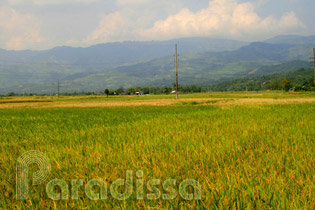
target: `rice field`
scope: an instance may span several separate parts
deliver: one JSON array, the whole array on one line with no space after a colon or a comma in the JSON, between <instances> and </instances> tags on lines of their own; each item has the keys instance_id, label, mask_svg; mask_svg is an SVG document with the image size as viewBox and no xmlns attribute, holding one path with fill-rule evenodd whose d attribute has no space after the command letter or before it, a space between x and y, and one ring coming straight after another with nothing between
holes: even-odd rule
<instances>
[{"instance_id":1,"label":"rice field","mask_svg":"<svg viewBox=\"0 0 315 210\"><path fill-rule=\"evenodd\" d=\"M44 102L27 102L37 104L29 107L15 105L23 102L1 104L7 107L0 107L0 189L0 209L7 209L315 209L315 103L313 94L304 94L294 95L286 93L210 93L182 96L182 100L158 105L151 101L172 100L171 96L122 96L115 98L98 97L94 98L81 97L49 98L36 98ZM38 186L32 185L32 176L29 177L29 200L18 200L16 196L16 163L21 154L34 149L44 154L50 160L51 168L48 179ZM107 189L107 199L92 200L86 195L84 187L91 179L99 179L110 185L120 178L126 180L128 170L134 173L133 179L134 191L128 199L122 201L114 198ZM46 192L47 183L54 179L62 179L70 186L68 199L52 200ZM162 182L157 186L161 194L169 195L173 193L164 188L163 181L172 179L177 181L171 187L177 192L173 199L166 200L161 196L155 200L146 198L153 191L146 185L153 179L158 179ZM193 179L199 182L201 187L201 198L189 200L180 197L180 182L187 179ZM72 198L73 190L70 185L72 179L83 180L83 186L79 187L77 200ZM139 180L144 184L143 197L139 200L137 192ZM73 106L74 103L104 103L98 106ZM39 169L35 164L31 166L30 175ZM57 106L40 106L41 103L55 104ZM69 107L63 107L59 104L72 103ZM92 192L98 193L101 188L95 187ZM7 98L3 100L22 100L19 98ZM57 194L61 189L55 186L54 190ZM190 187L188 191L193 194L194 189ZM104 106L105 102L116 103ZM134 105L135 100L143 103ZM124 186L119 191L125 191Z\"/></svg>"}]
</instances>

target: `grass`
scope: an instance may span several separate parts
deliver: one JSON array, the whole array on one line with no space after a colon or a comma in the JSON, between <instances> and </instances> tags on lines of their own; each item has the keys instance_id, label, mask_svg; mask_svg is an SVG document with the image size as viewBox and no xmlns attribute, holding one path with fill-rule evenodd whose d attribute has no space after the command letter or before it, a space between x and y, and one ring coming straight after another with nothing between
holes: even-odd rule
<instances>
[{"instance_id":1,"label":"grass","mask_svg":"<svg viewBox=\"0 0 315 210\"><path fill-rule=\"evenodd\" d=\"M60 107L97 107L120 106L156 106L179 105L207 105L214 104L219 107L229 105L242 105L275 104L309 103L315 103L315 94L306 92L288 92L290 93L282 92L233 92L219 93L213 92L211 93L187 94L180 94L179 100L176 100L174 95L152 95L138 96L132 95L112 96L108 97L104 96L73 96L51 97L47 96L39 97L40 96L32 97L8 97L0 98L0 108L26 108L30 107L35 108Z\"/></svg>"},{"instance_id":2,"label":"grass","mask_svg":"<svg viewBox=\"0 0 315 210\"><path fill-rule=\"evenodd\" d=\"M213 104L217 103L221 101L222 102L227 100L207 100L205 101L185 101L174 104L177 105L206 105Z\"/></svg>"},{"instance_id":3,"label":"grass","mask_svg":"<svg viewBox=\"0 0 315 210\"><path fill-rule=\"evenodd\" d=\"M0 208L33 209L179 209L315 209L315 203L315 166L315 149L314 145L315 127L315 103L261 105L245 106L227 105L222 108L206 101L200 104L192 102L168 106L91 107L55 108L36 108L0 109L0 173L1 177ZM37 150L42 152L50 159L52 168L49 180L56 178L63 179L69 183L71 179L83 179L84 183L94 178L100 178L110 183L118 178L125 178L125 170L144 170L144 183L153 178L164 180L172 178L177 180L177 188L180 181L189 178L198 180L202 187L202 199L198 201L186 201L177 196L175 200L137 201L134 195L126 201L115 200L109 195L106 201L91 201L84 194L84 188L80 189L80 200L53 201L47 197L44 185L30 187L30 201L17 201L15 197L15 165L18 157L28 150ZM292 98L291 94L271 93L273 98ZM241 98L250 97L252 94L231 93L227 93ZM210 97L228 98L223 94L215 94ZM255 94L262 98L265 93ZM301 97L311 97L307 94Z\"/></svg>"},{"instance_id":4,"label":"grass","mask_svg":"<svg viewBox=\"0 0 315 210\"><path fill-rule=\"evenodd\" d=\"M38 103L43 102L52 102L52 100L42 99L10 99L6 100L0 100L0 104L4 104L17 103L29 103L40 102Z\"/></svg>"},{"instance_id":5,"label":"grass","mask_svg":"<svg viewBox=\"0 0 315 210\"><path fill-rule=\"evenodd\" d=\"M131 95L109 96L109 97L101 95L102 96L60 96L59 98L55 96L41 96L21 97L23 96L15 97L0 97L0 102L4 103L17 101L19 102L24 100L31 101L37 101L68 102L81 102L104 101L114 101L147 100L170 99L175 99L175 96L171 94L167 95L145 95L143 96ZM300 98L315 98L315 93L311 92L293 92L271 91L261 91L257 92L214 92L204 93L184 94L180 94L178 98L183 99L215 98L237 99L242 98L268 98L277 99Z\"/></svg>"}]
</instances>

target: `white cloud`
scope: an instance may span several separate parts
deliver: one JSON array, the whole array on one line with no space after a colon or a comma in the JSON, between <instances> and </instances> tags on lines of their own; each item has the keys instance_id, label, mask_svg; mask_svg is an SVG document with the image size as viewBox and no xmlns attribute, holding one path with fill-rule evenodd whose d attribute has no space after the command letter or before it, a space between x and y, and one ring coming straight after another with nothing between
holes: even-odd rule
<instances>
[{"instance_id":1,"label":"white cloud","mask_svg":"<svg viewBox=\"0 0 315 210\"><path fill-rule=\"evenodd\" d=\"M23 49L27 48L36 49L40 46L45 49L53 46L66 44L80 46L85 46L98 43L131 40L157 40L195 36L202 36L239 39L249 41L255 41L271 37L275 35L296 33L305 35L305 26L293 12L284 13L266 17L259 16L273 13L265 12L272 5L279 6L279 3L269 0L212 0L207 4L207 0L110 0L106 1L98 0L6 0L0 4L0 48ZM298 10L294 10L302 17L306 21ZM290 11L293 9L284 9L281 11ZM43 33L47 40L42 37ZM294 0L282 0L286 1L296 1Z\"/></svg>"},{"instance_id":2,"label":"white cloud","mask_svg":"<svg viewBox=\"0 0 315 210\"><path fill-rule=\"evenodd\" d=\"M98 27L86 38L85 43L93 44L114 41L137 40L141 40L142 36L139 36L139 31L145 28L150 28L153 22L162 17L166 17L170 14L178 12L183 7L181 3L182 0L175 0L171 1L167 0L158 0L160 1L152 0L116 0L116 4L119 8L118 11L114 12L110 14L101 16L100 18Z\"/></svg>"},{"instance_id":3,"label":"white cloud","mask_svg":"<svg viewBox=\"0 0 315 210\"><path fill-rule=\"evenodd\" d=\"M79 3L92 3L100 0L8 0L9 4L12 5L25 5L29 4L42 5L55 5L62 4Z\"/></svg>"},{"instance_id":4,"label":"white cloud","mask_svg":"<svg viewBox=\"0 0 315 210\"><path fill-rule=\"evenodd\" d=\"M32 46L36 46L40 44L45 40L40 34L40 26L39 22L33 15L29 14L22 14L17 12L13 9L8 7L0 7L0 27L1 35L0 42L8 49L12 49L17 50Z\"/></svg>"},{"instance_id":5,"label":"white cloud","mask_svg":"<svg viewBox=\"0 0 315 210\"><path fill-rule=\"evenodd\" d=\"M160 20L155 22L152 28L144 30L139 34L146 39L168 39L177 37L200 36L213 36L230 37L249 40L250 39L264 38L279 34L298 32L306 26L299 20L293 12L288 13L283 15L280 19L276 19L270 16L263 19L255 12L255 3L239 3L235 0L214 0L209 2L208 8L199 11L194 13L187 9L182 9L179 13L170 16L164 20Z\"/></svg>"},{"instance_id":6,"label":"white cloud","mask_svg":"<svg viewBox=\"0 0 315 210\"><path fill-rule=\"evenodd\" d=\"M130 22L129 21L129 20L122 15L121 12L117 12L104 16L102 16L101 19L100 23L97 29L89 35L87 39L83 42L88 43L102 42L115 41L119 41L121 37L120 35L125 35L126 33L126 28Z\"/></svg>"}]
</instances>

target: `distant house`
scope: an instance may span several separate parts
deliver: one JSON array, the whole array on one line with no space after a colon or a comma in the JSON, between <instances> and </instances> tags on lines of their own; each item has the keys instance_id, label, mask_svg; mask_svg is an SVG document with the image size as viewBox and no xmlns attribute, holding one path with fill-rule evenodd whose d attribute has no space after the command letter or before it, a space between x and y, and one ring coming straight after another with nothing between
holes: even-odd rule
<instances>
[{"instance_id":1,"label":"distant house","mask_svg":"<svg viewBox=\"0 0 315 210\"><path fill-rule=\"evenodd\" d=\"M143 92L137 92L134 94L139 95L143 95Z\"/></svg>"}]
</instances>

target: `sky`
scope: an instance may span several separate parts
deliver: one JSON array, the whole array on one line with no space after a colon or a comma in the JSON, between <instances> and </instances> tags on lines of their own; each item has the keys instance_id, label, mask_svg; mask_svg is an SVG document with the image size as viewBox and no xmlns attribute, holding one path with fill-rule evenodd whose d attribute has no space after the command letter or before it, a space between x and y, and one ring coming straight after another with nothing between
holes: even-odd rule
<instances>
[{"instance_id":1,"label":"sky","mask_svg":"<svg viewBox=\"0 0 315 210\"><path fill-rule=\"evenodd\" d=\"M279 35L291 34L302 35L315 35L315 13L311 10L315 9L315 0L0 0L0 49L21 50L27 49L38 50L47 49L58 46L77 46L84 47L101 43L124 41L140 41L163 40L186 37L204 37L223 38L247 41L259 41Z\"/></svg>"}]
</instances>

